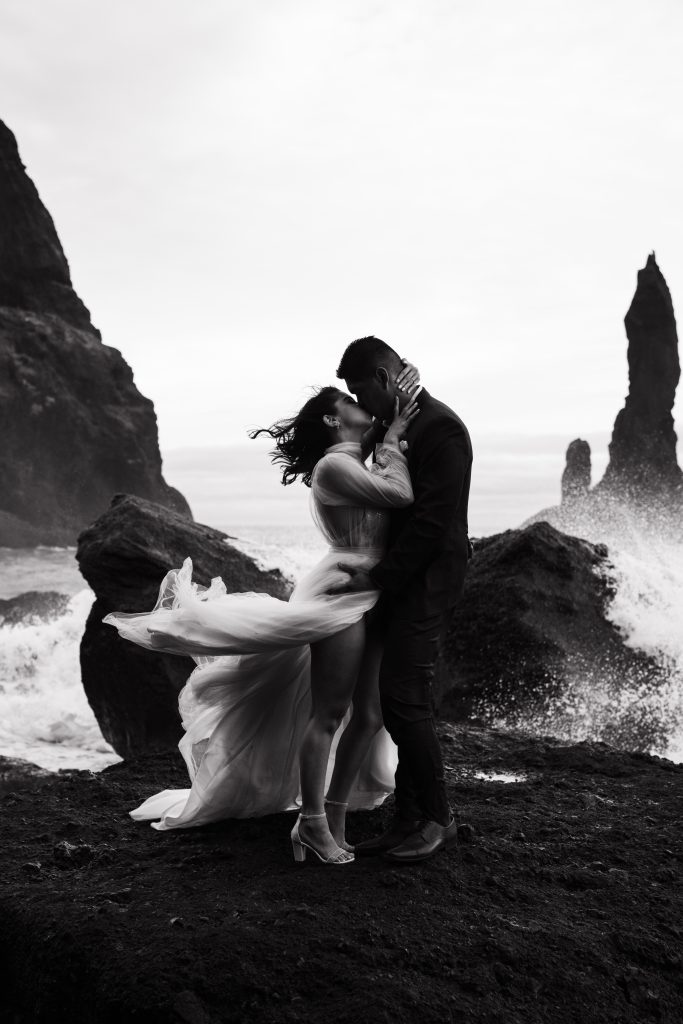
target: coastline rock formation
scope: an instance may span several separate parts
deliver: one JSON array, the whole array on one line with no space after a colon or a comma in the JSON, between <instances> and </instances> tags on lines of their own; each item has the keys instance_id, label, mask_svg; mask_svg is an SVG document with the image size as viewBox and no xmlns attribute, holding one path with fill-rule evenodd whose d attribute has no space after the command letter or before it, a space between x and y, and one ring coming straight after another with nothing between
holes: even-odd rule
<instances>
[{"instance_id":1,"label":"coastline rock formation","mask_svg":"<svg viewBox=\"0 0 683 1024\"><path fill-rule=\"evenodd\" d=\"M102 624L102 618L111 611L149 611L154 607L162 578L173 568L179 568L186 557L193 558L193 579L206 587L213 577L221 576L229 591L260 591L285 599L292 588L279 571L263 571L247 556L229 544L224 533L189 520L165 508L130 495L116 495L109 510L80 535L77 556L81 572L96 596L81 643L81 665L84 690L105 738L122 758L176 746L182 734L177 702L179 692L195 665L193 659L148 651L120 638L114 627Z\"/></svg>"},{"instance_id":2,"label":"coastline rock formation","mask_svg":"<svg viewBox=\"0 0 683 1024\"><path fill-rule=\"evenodd\" d=\"M625 749L644 750L664 746L671 723L656 699L648 703L645 690L655 691L668 677L652 658L626 645L617 627L606 616L614 591L606 547L565 535L544 522L477 541L465 584L464 596L456 608L441 650L442 671L439 683L442 716L453 719L504 720L510 726L535 724L535 732L562 732L564 709L571 702L571 722L580 718L577 709L583 703L591 735Z\"/></svg>"},{"instance_id":3,"label":"coastline rock formation","mask_svg":"<svg viewBox=\"0 0 683 1024\"><path fill-rule=\"evenodd\" d=\"M0 599L0 626L11 626L19 624L47 622L62 616L68 607L69 599L67 595L53 591L29 591L7 599Z\"/></svg>"},{"instance_id":4,"label":"coastline rock formation","mask_svg":"<svg viewBox=\"0 0 683 1024\"><path fill-rule=\"evenodd\" d=\"M0 237L0 307L7 307L37 314L51 313L72 326L100 337L92 325L89 312L73 289L68 266L52 218L43 204L33 183L25 172L14 136L4 123L0 120L0 221L3 227Z\"/></svg>"},{"instance_id":5,"label":"coastline rock formation","mask_svg":"<svg viewBox=\"0 0 683 1024\"><path fill-rule=\"evenodd\" d=\"M645 267L638 272L637 288L625 319L628 342L629 390L624 407L617 416L609 449L610 457L605 474L596 491L647 502L652 495L679 495L683 486L683 473L676 460L676 436L672 414L680 372L677 331L672 300L668 287L652 253L648 257Z\"/></svg>"},{"instance_id":6,"label":"coastline rock formation","mask_svg":"<svg viewBox=\"0 0 683 1024\"><path fill-rule=\"evenodd\" d=\"M672 413L680 372L677 331L672 299L653 252L638 275L637 287L625 320L628 345L629 390L624 407L617 415L609 448L610 458L603 478L591 489L591 451L587 442L577 439L569 445L562 481L561 505L545 509L529 518L524 525L547 521L566 533L603 539L628 535L635 525L680 537L680 516L683 511L683 471L677 463L676 452L677 439Z\"/></svg>"},{"instance_id":7,"label":"coastline rock formation","mask_svg":"<svg viewBox=\"0 0 683 1024\"><path fill-rule=\"evenodd\" d=\"M671 724L656 698L657 687L669 678L652 658L628 646L607 614L614 590L606 547L565 535L544 522L477 541L461 602L457 606L441 649L435 689L442 719L493 722L504 719L510 727L535 723L536 732L558 731L578 718L575 707L565 723L562 716L568 700L585 703L590 734L627 750L663 749ZM193 578L206 587L214 576L221 576L230 592L261 591L285 600L291 585L278 571L265 572L227 542L225 534L135 497L117 495L108 511L80 536L77 557L81 571L96 596L81 643L81 667L84 690L105 738L123 758L176 747L182 733L177 704L178 694L195 665L191 658L144 650L120 638L115 629L101 622L110 611L148 611L155 605L162 577L189 556L193 559Z\"/></svg>"},{"instance_id":8,"label":"coastline rock formation","mask_svg":"<svg viewBox=\"0 0 683 1024\"><path fill-rule=\"evenodd\" d=\"M561 482L562 504L572 505L584 500L590 490L592 469L591 464L591 453L589 443L581 439L577 439L569 444L566 455L566 463Z\"/></svg>"},{"instance_id":9,"label":"coastline rock formation","mask_svg":"<svg viewBox=\"0 0 683 1024\"><path fill-rule=\"evenodd\" d=\"M69 269L52 220L22 164L13 133L0 121L0 218L3 227L0 242L0 437L0 546L66 545L75 543L78 532L106 508L115 492L131 492L191 516L186 500L163 480L153 404L136 389L131 370L118 351L103 344L88 311L72 287Z\"/></svg>"}]
</instances>

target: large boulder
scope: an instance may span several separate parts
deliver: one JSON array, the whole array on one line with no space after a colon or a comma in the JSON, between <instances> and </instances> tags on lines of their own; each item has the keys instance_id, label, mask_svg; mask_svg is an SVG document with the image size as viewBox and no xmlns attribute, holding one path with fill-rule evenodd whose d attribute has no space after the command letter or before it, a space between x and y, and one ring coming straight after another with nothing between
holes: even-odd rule
<instances>
[{"instance_id":1,"label":"large boulder","mask_svg":"<svg viewBox=\"0 0 683 1024\"><path fill-rule=\"evenodd\" d=\"M192 659L144 650L120 638L115 629L101 621L111 611L137 612L153 609L163 577L170 569L179 567L188 555L193 561L193 579L207 586L213 577L221 576L230 592L255 591L286 599L291 586L279 571L263 571L254 561L228 543L225 533L191 521L165 508L133 496L117 494L108 511L80 535L77 556L81 572L96 595L81 642L81 664L84 689L106 739L123 758L148 751L174 748L182 734L177 705L178 694L195 665Z\"/></svg>"},{"instance_id":2,"label":"large boulder","mask_svg":"<svg viewBox=\"0 0 683 1024\"><path fill-rule=\"evenodd\" d=\"M581 702L598 690L604 697L604 720L586 722L587 731L617 745L646 750L662 743L670 723L652 714L652 704L641 700L644 687L654 688L666 682L665 672L649 656L629 646L607 615L614 590L607 548L563 534L545 522L478 540L466 581L465 590L442 647L441 710L444 716L459 719L504 720L509 726L534 724L548 732L562 728L565 710L575 727L581 716Z\"/></svg>"},{"instance_id":3,"label":"large boulder","mask_svg":"<svg viewBox=\"0 0 683 1024\"><path fill-rule=\"evenodd\" d=\"M0 121L0 421L0 546L16 547L74 543L80 530L106 509L114 493L121 491L137 494L190 516L188 502L163 479L153 403L137 391L131 370L118 351L103 344L87 310L72 288L68 265L51 218L23 167L12 132Z\"/></svg>"}]
</instances>

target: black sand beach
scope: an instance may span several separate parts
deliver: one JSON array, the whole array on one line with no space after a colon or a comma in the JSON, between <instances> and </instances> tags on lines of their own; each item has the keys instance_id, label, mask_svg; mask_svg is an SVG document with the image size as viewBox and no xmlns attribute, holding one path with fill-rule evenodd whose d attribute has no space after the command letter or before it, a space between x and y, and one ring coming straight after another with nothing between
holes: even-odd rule
<instances>
[{"instance_id":1,"label":"black sand beach","mask_svg":"<svg viewBox=\"0 0 683 1024\"><path fill-rule=\"evenodd\" d=\"M0 850L4 1019L19 1024L64 1020L79 1022L251 1022L327 1021L516 1022L527 1024L654 1021L677 1024L683 1015L681 790L683 767L647 755L618 752L602 744L563 745L553 740L441 725L453 803L461 821L459 849L409 869L367 859L341 869L293 862L287 839L293 813L161 835L128 819L127 810L155 789L185 785L185 770L177 755L154 755L114 766L101 773L67 772L34 778L8 773L3 781L4 836ZM350 834L358 840L377 832L390 809L353 815ZM507 783L476 778L475 771L522 774L526 781Z\"/></svg>"}]
</instances>

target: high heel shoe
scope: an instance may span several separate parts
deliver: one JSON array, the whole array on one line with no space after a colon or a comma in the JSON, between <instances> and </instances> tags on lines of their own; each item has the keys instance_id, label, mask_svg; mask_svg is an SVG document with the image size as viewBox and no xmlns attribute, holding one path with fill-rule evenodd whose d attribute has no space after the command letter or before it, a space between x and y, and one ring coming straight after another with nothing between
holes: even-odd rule
<instances>
[{"instance_id":1,"label":"high heel shoe","mask_svg":"<svg viewBox=\"0 0 683 1024\"><path fill-rule=\"evenodd\" d=\"M348 808L348 802L337 801L326 798L324 802L326 806L339 807L344 809ZM340 841L336 839L335 840L340 848L349 852L354 852L354 847L346 841L345 837Z\"/></svg>"},{"instance_id":2,"label":"high heel shoe","mask_svg":"<svg viewBox=\"0 0 683 1024\"><path fill-rule=\"evenodd\" d=\"M342 864L351 863L355 859L353 854L339 847L329 857L325 857L310 841L301 837L299 828L301 823L309 819L327 818L324 812L322 814L306 815L300 814L291 832L291 838L294 861L301 862L305 861L307 850L311 850L324 864Z\"/></svg>"}]
</instances>

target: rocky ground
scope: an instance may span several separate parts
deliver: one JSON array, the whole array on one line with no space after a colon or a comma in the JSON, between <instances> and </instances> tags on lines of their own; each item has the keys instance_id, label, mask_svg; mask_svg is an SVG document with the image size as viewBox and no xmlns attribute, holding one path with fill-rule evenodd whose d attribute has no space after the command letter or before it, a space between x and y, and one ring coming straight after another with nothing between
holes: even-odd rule
<instances>
[{"instance_id":1,"label":"rocky ground","mask_svg":"<svg viewBox=\"0 0 683 1024\"><path fill-rule=\"evenodd\" d=\"M33 776L6 765L0 776L0 800L3 810L1 929L3 1019L18 1024L48 1021L212 1024L216 1022L485 1022L676 1022L683 1018L683 959L681 895L683 765L591 744L568 746L551 740L442 725L450 789L461 823L459 848L411 869L367 859L343 868L293 862L287 841L293 813L164 835L128 819L126 811L156 789L185 785L184 768L176 755L159 754L116 765L99 774L76 772ZM352 839L375 834L391 811L386 808L352 816ZM508 783L475 776L476 772L521 774L523 781Z\"/></svg>"}]
</instances>

